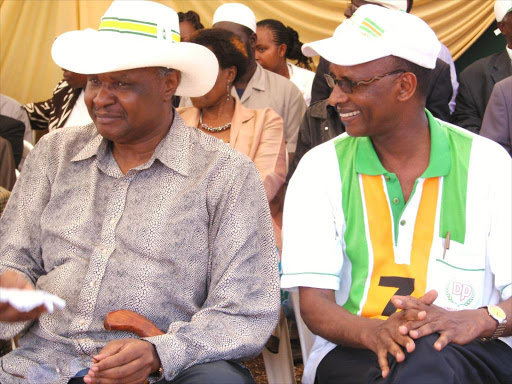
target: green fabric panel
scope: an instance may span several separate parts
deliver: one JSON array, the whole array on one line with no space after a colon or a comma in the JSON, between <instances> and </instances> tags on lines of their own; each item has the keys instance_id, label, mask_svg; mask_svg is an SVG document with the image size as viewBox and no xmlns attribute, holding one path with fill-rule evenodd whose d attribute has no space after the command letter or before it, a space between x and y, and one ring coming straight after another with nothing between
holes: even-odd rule
<instances>
[{"instance_id":1,"label":"green fabric panel","mask_svg":"<svg viewBox=\"0 0 512 384\"><path fill-rule=\"evenodd\" d=\"M352 265L351 280L351 285L348 299L343 307L353 314L357 314L360 309L363 296L368 275L369 255L365 229L363 204L357 171L355 171L355 163L358 144L359 139L346 136L334 141L335 148L338 160L342 187L342 205L346 226L344 237L346 248L346 253Z\"/></svg>"},{"instance_id":2,"label":"green fabric panel","mask_svg":"<svg viewBox=\"0 0 512 384\"><path fill-rule=\"evenodd\" d=\"M466 231L466 211L467 189L468 174L472 143L472 136L468 133L463 132L440 122L441 126L447 134L449 144L451 167L450 172L444 177L441 207L440 228L440 237L445 238L448 231L450 232L450 239L459 243L464 244Z\"/></svg>"}]
</instances>

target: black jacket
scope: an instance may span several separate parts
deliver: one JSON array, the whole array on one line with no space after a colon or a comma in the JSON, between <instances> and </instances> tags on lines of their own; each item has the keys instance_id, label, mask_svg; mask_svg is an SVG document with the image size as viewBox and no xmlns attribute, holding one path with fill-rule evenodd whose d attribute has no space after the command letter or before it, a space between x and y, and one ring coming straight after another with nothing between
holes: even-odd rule
<instances>
[{"instance_id":1,"label":"black jacket","mask_svg":"<svg viewBox=\"0 0 512 384\"><path fill-rule=\"evenodd\" d=\"M329 100L327 99L311 104L307 109L300 126L296 150L294 157L289 167L287 178L287 182L290 180L300 160L304 155L308 151L312 148L329 140L345 132L345 130L338 113L335 108L328 104Z\"/></svg>"},{"instance_id":2,"label":"black jacket","mask_svg":"<svg viewBox=\"0 0 512 384\"><path fill-rule=\"evenodd\" d=\"M476 133L479 133L486 108L495 83L512 75L512 67L510 58L506 50L489 56L475 62L467 67L459 76L459 88L456 100L456 107L452 119L452 123L465 128Z\"/></svg>"}]
</instances>

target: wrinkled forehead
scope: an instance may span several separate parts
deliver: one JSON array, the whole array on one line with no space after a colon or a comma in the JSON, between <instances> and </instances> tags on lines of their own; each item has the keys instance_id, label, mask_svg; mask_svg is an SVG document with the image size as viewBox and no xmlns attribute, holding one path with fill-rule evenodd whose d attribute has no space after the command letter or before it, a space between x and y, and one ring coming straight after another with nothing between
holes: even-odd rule
<instances>
[{"instance_id":1,"label":"wrinkled forehead","mask_svg":"<svg viewBox=\"0 0 512 384\"><path fill-rule=\"evenodd\" d=\"M336 78L365 78L372 77L379 74L383 71L387 71L394 70L392 56L388 56L383 58L378 59L364 63L351 66L343 66L331 63L330 62L329 69L330 73L334 74Z\"/></svg>"}]
</instances>

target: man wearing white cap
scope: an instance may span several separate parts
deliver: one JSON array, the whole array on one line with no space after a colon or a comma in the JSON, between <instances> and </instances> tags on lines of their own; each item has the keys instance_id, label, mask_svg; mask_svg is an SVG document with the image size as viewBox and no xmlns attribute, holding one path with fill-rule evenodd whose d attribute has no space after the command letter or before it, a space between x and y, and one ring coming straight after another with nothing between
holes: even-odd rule
<instances>
[{"instance_id":1,"label":"man wearing white cap","mask_svg":"<svg viewBox=\"0 0 512 384\"><path fill-rule=\"evenodd\" d=\"M431 79L427 93L427 98L426 105L430 112L436 117L446 121L450 121L450 116L455 108L455 99L458 87L457 77L454 63L450 53L447 47L442 44L436 62L436 66L432 72ZM357 8L366 4L375 4L395 11L406 12L410 12L413 5L413 0L351 0L344 14L349 19ZM320 58L320 62L314 80L312 92L312 101L327 99L330 93L330 88L325 84L324 74L328 72L329 64L324 58Z\"/></svg>"},{"instance_id":2,"label":"man wearing white cap","mask_svg":"<svg viewBox=\"0 0 512 384\"><path fill-rule=\"evenodd\" d=\"M246 74L238 79L232 90L232 96L238 98L245 107L253 109L261 109L270 107L284 119L284 130L287 152L292 155L295 151L300 123L304 114L306 107L301 91L290 81L284 77L262 68L255 60L255 51L257 39L256 30L256 18L252 10L243 4L233 3L226 3L218 7L214 14L213 21L213 28L221 28L229 30L234 33L245 43L249 58L249 62ZM192 106L189 98L181 101L180 106Z\"/></svg>"},{"instance_id":3,"label":"man wearing white cap","mask_svg":"<svg viewBox=\"0 0 512 384\"><path fill-rule=\"evenodd\" d=\"M0 359L0 383L143 383L147 380L177 383L254 383L250 372L237 363L259 353L278 321L280 307L277 259L270 214L263 186L254 163L218 140L186 125L172 107L172 95L201 96L210 91L216 80L219 66L213 53L203 46L180 42L178 16L171 8L151 1L114 1L103 17L98 30L70 31L55 39L51 56L60 67L88 75L85 99L93 124L55 131L43 137L27 160L0 223L0 335L4 340L22 332L18 348ZM107 332L103 323L108 313L128 309L153 321L152 331L136 337L134 322ZM65 308L49 314L40 300L64 304L55 295L65 300Z\"/></svg>"},{"instance_id":4,"label":"man wearing white cap","mask_svg":"<svg viewBox=\"0 0 512 384\"><path fill-rule=\"evenodd\" d=\"M425 108L426 90L440 45L433 31L419 17L373 5L364 5L336 29L334 37L303 45L305 55L320 55L332 63L326 79L333 88L331 96L347 132L312 149L304 156L290 181L285 202L283 230L282 289L300 289L301 314L307 326L317 336L304 371L303 383L505 383L512 377L512 344L510 338L496 339L512 333L512 269L510 234L512 230L511 206L512 162L506 151L496 143L434 118Z\"/></svg>"},{"instance_id":5,"label":"man wearing white cap","mask_svg":"<svg viewBox=\"0 0 512 384\"><path fill-rule=\"evenodd\" d=\"M463 70L459 77L460 82L460 86L456 101L456 108L452 118L453 123L479 134L486 108L490 98L494 85L498 82L512 75L512 0L496 0L494 7L495 15L498 23L499 31L506 37L506 46L504 51L489 56L476 61Z\"/></svg>"}]
</instances>

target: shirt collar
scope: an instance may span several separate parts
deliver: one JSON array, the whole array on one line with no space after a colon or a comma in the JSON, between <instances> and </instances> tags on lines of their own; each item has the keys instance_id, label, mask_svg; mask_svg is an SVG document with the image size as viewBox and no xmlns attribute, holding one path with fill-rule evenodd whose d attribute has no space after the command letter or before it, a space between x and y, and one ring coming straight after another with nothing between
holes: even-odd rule
<instances>
[{"instance_id":1,"label":"shirt collar","mask_svg":"<svg viewBox=\"0 0 512 384\"><path fill-rule=\"evenodd\" d=\"M430 131L430 137L431 145L429 165L421 177L426 178L444 176L448 174L451 168L450 153L450 148L446 130L432 115L429 111L425 109L428 120ZM358 140L356 156L356 172L369 175L379 175L389 173L382 165L375 151L372 143L370 137L359 137Z\"/></svg>"},{"instance_id":2,"label":"shirt collar","mask_svg":"<svg viewBox=\"0 0 512 384\"><path fill-rule=\"evenodd\" d=\"M507 46L506 45L506 49L510 59L512 62L512 49Z\"/></svg>"},{"instance_id":3,"label":"shirt collar","mask_svg":"<svg viewBox=\"0 0 512 384\"><path fill-rule=\"evenodd\" d=\"M258 90L263 91L265 91L265 81L264 70L259 63L256 63L257 68L250 81L247 87L247 88L251 87Z\"/></svg>"},{"instance_id":4,"label":"shirt collar","mask_svg":"<svg viewBox=\"0 0 512 384\"><path fill-rule=\"evenodd\" d=\"M140 170L148 168L153 164L156 159L169 168L187 177L189 172L190 148L190 129L186 125L179 114L174 109L174 118L171 127L166 135L159 143L152 156L146 163L135 168L135 170ZM95 156L97 157L98 165L103 171L107 171L102 167L108 167L108 165L113 159L111 141L102 137L98 132L84 147L77 155L72 158L72 162L85 160Z\"/></svg>"}]
</instances>

